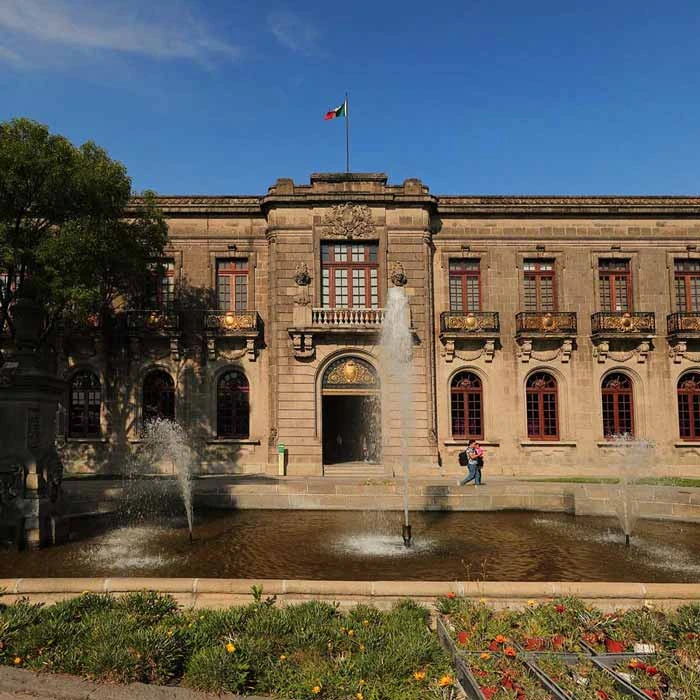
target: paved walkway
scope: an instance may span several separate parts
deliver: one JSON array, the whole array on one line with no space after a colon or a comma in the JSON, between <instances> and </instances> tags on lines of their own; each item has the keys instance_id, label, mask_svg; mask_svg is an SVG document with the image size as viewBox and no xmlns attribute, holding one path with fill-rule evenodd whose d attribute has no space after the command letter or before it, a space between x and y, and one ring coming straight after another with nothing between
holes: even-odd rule
<instances>
[{"instance_id":1,"label":"paved walkway","mask_svg":"<svg viewBox=\"0 0 700 700\"><path fill-rule=\"evenodd\" d=\"M271 700L257 696L241 696L229 694L217 695L199 692L177 687L162 687L137 683L122 686L101 684L62 674L41 674L26 670L6 667L0 667L0 700Z\"/></svg>"}]
</instances>

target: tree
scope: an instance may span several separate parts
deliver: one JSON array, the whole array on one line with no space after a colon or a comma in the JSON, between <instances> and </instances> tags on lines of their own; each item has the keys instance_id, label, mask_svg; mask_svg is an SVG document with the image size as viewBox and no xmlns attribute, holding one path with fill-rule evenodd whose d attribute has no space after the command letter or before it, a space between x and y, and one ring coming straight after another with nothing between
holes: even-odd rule
<instances>
[{"instance_id":1,"label":"tree","mask_svg":"<svg viewBox=\"0 0 700 700\"><path fill-rule=\"evenodd\" d=\"M63 136L51 134L46 126L23 118L0 123L0 294L0 334L7 328L14 337L11 309L13 303L19 296L32 296L42 303L46 312L46 335L58 318L66 314L81 318L109 313L118 297L132 298L143 285L151 262L161 256L167 240L167 226L152 193L145 193L138 206L132 205L130 180L124 167L91 141L77 148Z\"/></svg>"}]
</instances>

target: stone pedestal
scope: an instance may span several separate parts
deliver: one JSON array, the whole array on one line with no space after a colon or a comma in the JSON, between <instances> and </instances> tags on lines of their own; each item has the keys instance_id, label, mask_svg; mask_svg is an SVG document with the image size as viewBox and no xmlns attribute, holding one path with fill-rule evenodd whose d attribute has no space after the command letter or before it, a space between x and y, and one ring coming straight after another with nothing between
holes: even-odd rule
<instances>
[{"instance_id":1,"label":"stone pedestal","mask_svg":"<svg viewBox=\"0 0 700 700\"><path fill-rule=\"evenodd\" d=\"M55 447L55 420L58 403L64 392L64 383L39 366L36 349L42 321L42 309L38 304L21 298L13 307L16 353L0 367L0 528L4 537L11 536L18 546L38 547L54 543L61 537L57 530L63 468Z\"/></svg>"}]
</instances>

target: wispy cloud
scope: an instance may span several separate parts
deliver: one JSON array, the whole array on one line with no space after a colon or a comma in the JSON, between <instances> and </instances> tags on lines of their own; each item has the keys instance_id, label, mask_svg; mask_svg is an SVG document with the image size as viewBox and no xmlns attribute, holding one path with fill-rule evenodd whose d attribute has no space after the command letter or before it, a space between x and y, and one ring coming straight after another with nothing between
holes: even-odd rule
<instances>
[{"instance_id":1,"label":"wispy cloud","mask_svg":"<svg viewBox=\"0 0 700 700\"><path fill-rule=\"evenodd\" d=\"M268 15L267 20L268 28L277 40L284 46L293 51L308 55L317 53L319 33L314 26L294 13L286 12L273 12Z\"/></svg>"},{"instance_id":2,"label":"wispy cloud","mask_svg":"<svg viewBox=\"0 0 700 700\"><path fill-rule=\"evenodd\" d=\"M194 16L187 6L177 2L156 0L138 4L135 0L66 0L0 0L0 32L12 39L13 50L0 47L0 57L15 61L26 57L17 46L25 46L25 51L31 51L32 43L37 42L74 48L137 54L159 59L183 59L206 63L217 57L229 59L237 57L240 52L239 48L214 35L206 24Z\"/></svg>"},{"instance_id":3,"label":"wispy cloud","mask_svg":"<svg viewBox=\"0 0 700 700\"><path fill-rule=\"evenodd\" d=\"M15 64L21 64L22 62L20 55L6 47L0 46L0 61L4 61Z\"/></svg>"}]
</instances>

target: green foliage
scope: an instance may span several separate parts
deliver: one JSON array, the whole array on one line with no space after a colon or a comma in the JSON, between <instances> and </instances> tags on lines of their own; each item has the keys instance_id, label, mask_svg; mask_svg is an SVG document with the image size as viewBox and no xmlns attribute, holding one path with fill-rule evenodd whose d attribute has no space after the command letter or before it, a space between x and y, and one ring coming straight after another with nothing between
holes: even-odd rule
<instances>
[{"instance_id":1,"label":"green foliage","mask_svg":"<svg viewBox=\"0 0 700 700\"><path fill-rule=\"evenodd\" d=\"M232 653L227 652L223 645L201 648L190 659L184 675L184 684L189 687L200 690L214 692L228 692L237 693L244 690L248 676L249 669L247 664L243 662Z\"/></svg>"},{"instance_id":2,"label":"green foliage","mask_svg":"<svg viewBox=\"0 0 700 700\"><path fill-rule=\"evenodd\" d=\"M162 621L169 616L173 615L178 609L177 603L170 595L146 590L127 593L117 600L117 608L125 612L129 618L143 625L151 625Z\"/></svg>"},{"instance_id":3,"label":"green foliage","mask_svg":"<svg viewBox=\"0 0 700 700\"><path fill-rule=\"evenodd\" d=\"M106 315L117 298L131 296L143 283L150 261L161 255L167 239L167 227L151 193L146 194L139 206L132 206L130 180L123 165L111 159L105 151L90 141L77 148L64 137L50 133L47 127L27 119L16 119L0 124L0 267L12 283L0 286L0 333L6 326L15 333L9 310L17 296L32 296L44 303L49 325L65 312L81 320L90 315Z\"/></svg>"}]
</instances>

